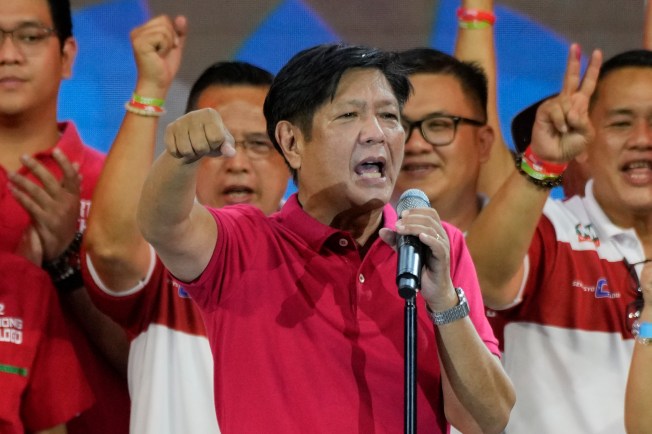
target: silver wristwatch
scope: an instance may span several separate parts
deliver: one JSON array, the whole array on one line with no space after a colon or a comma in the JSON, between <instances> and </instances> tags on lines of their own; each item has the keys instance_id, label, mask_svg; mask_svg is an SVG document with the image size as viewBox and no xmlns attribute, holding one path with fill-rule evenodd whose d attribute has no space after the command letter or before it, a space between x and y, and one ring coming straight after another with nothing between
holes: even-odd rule
<instances>
[{"instance_id":1,"label":"silver wristwatch","mask_svg":"<svg viewBox=\"0 0 652 434\"><path fill-rule=\"evenodd\" d=\"M455 289L460 303L453 307L441 312L433 312L427 307L427 311L436 326L444 325L465 317L469 315L470 309L466 297L462 288L456 287Z\"/></svg>"}]
</instances>

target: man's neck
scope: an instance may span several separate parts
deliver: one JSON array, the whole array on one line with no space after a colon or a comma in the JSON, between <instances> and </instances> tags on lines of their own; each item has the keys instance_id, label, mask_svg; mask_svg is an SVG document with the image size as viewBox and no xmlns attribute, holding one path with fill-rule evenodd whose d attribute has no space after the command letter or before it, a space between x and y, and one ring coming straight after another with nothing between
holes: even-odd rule
<instances>
[{"instance_id":1,"label":"man's neck","mask_svg":"<svg viewBox=\"0 0 652 434\"><path fill-rule=\"evenodd\" d=\"M366 210L357 210L353 209L342 212L333 217L328 224L332 227L344 231L349 232L356 241L361 250L361 254L363 257L369 247L378 236L378 232L383 221L383 207Z\"/></svg>"},{"instance_id":2,"label":"man's neck","mask_svg":"<svg viewBox=\"0 0 652 434\"><path fill-rule=\"evenodd\" d=\"M21 155L31 155L52 148L58 142L60 135L57 122L55 117L48 118L36 117L25 118L27 117L14 116L10 118L0 116L0 165L9 171L15 171L22 166L19 159Z\"/></svg>"},{"instance_id":3,"label":"man's neck","mask_svg":"<svg viewBox=\"0 0 652 434\"><path fill-rule=\"evenodd\" d=\"M625 209L621 206L605 200L593 188L593 195L598 204L609 220L616 226L626 229L634 229L642 245L646 258L652 258L652 210L647 211L642 209L640 212L632 212Z\"/></svg>"},{"instance_id":4,"label":"man's neck","mask_svg":"<svg viewBox=\"0 0 652 434\"><path fill-rule=\"evenodd\" d=\"M349 232L351 235L362 248L368 247L374 240L383 221L383 204L378 200L371 203L364 207L350 208L339 212L321 207L319 198L305 199L300 193L298 199L305 212L322 223L336 229Z\"/></svg>"},{"instance_id":5,"label":"man's neck","mask_svg":"<svg viewBox=\"0 0 652 434\"><path fill-rule=\"evenodd\" d=\"M463 232L466 232L477 217L484 205L484 202L481 195L476 194L469 195L467 200L456 200L452 203L444 204L439 204L438 202L431 199L431 206L437 210L442 220L455 226Z\"/></svg>"},{"instance_id":6,"label":"man's neck","mask_svg":"<svg viewBox=\"0 0 652 434\"><path fill-rule=\"evenodd\" d=\"M652 213L645 218L635 219L633 227L636 232L639 239L642 245L646 258L652 258Z\"/></svg>"}]
</instances>

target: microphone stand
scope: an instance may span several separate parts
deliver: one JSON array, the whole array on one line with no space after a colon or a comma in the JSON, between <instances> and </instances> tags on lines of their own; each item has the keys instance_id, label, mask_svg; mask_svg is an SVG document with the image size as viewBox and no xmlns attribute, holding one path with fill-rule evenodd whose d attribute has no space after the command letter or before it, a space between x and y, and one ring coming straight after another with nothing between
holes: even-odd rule
<instances>
[{"instance_id":1,"label":"microphone stand","mask_svg":"<svg viewBox=\"0 0 652 434\"><path fill-rule=\"evenodd\" d=\"M421 271L423 267L423 260L426 256L428 251L415 235L410 235L408 236L399 236L397 240L398 253L397 276L397 283L399 295L405 300L404 327L405 331L404 336L404 428L405 434L416 434L416 397L417 375L416 367L417 363L417 313L415 301L421 278ZM397 205L397 216L401 216L405 210L416 208L430 208L429 199L423 191L416 189L409 189L402 194Z\"/></svg>"},{"instance_id":2,"label":"microphone stand","mask_svg":"<svg viewBox=\"0 0 652 434\"><path fill-rule=\"evenodd\" d=\"M415 303L416 293L410 296L405 298L404 325L404 365L404 434L416 434L416 387L417 383L416 378L417 343L416 335L417 313Z\"/></svg>"}]
</instances>

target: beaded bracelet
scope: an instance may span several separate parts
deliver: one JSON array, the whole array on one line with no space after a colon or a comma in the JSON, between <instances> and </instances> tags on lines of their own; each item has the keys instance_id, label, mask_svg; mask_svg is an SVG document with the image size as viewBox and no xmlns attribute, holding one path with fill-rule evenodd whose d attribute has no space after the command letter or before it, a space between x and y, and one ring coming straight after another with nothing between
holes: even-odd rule
<instances>
[{"instance_id":1,"label":"beaded bracelet","mask_svg":"<svg viewBox=\"0 0 652 434\"><path fill-rule=\"evenodd\" d=\"M53 260L43 264L43 268L47 271L51 278L55 287L62 292L69 292L81 288L83 284L81 269L80 250L82 242L82 234L77 232L72 242L62 254Z\"/></svg>"}]
</instances>

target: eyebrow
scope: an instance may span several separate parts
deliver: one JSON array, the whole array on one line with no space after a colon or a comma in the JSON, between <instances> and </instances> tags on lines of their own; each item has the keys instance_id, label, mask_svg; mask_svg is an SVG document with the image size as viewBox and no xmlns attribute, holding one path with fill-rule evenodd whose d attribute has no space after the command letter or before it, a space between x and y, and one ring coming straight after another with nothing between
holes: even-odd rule
<instances>
[{"instance_id":1,"label":"eyebrow","mask_svg":"<svg viewBox=\"0 0 652 434\"><path fill-rule=\"evenodd\" d=\"M420 117L421 120L433 117L442 116L452 116L450 113L439 111L435 112L428 113ZM403 119L408 120L414 120L413 118L402 115Z\"/></svg>"},{"instance_id":2,"label":"eyebrow","mask_svg":"<svg viewBox=\"0 0 652 434\"><path fill-rule=\"evenodd\" d=\"M243 136L247 139L260 139L269 140L269 135L265 132L259 131L261 132L247 132L243 133Z\"/></svg>"},{"instance_id":3,"label":"eyebrow","mask_svg":"<svg viewBox=\"0 0 652 434\"><path fill-rule=\"evenodd\" d=\"M613 109L609 110L606 112L607 116L628 115L634 115L634 110L629 108L616 108L618 109Z\"/></svg>"},{"instance_id":4,"label":"eyebrow","mask_svg":"<svg viewBox=\"0 0 652 434\"><path fill-rule=\"evenodd\" d=\"M50 28L51 26L53 29L54 25L50 26L36 19L25 19L16 23L15 23L13 28L18 28L26 26L34 26Z\"/></svg>"},{"instance_id":5,"label":"eyebrow","mask_svg":"<svg viewBox=\"0 0 652 434\"><path fill-rule=\"evenodd\" d=\"M366 101L354 99L350 100L337 102L332 105L336 108L343 108L348 106L352 106L358 109L366 109L368 105ZM390 107L394 108L399 109L399 105L397 101L389 99L380 101L373 106L377 108L380 107Z\"/></svg>"}]
</instances>

